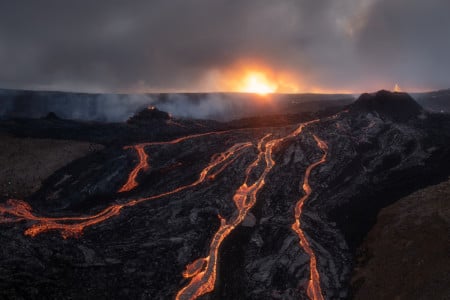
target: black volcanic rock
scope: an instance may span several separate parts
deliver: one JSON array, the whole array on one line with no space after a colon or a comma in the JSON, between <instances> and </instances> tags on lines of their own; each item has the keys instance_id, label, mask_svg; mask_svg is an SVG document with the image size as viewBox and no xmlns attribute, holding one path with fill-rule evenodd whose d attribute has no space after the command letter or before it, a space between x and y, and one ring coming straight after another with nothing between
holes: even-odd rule
<instances>
[{"instance_id":1,"label":"black volcanic rock","mask_svg":"<svg viewBox=\"0 0 450 300\"><path fill-rule=\"evenodd\" d=\"M128 192L118 192L136 167L142 154L135 149L107 145L103 150L79 159L60 169L44 182L40 190L26 199L36 215L48 217L96 216L106 208L158 195L165 196L122 208L119 213L104 221L86 228L78 238L62 238L59 232L49 231L32 238L23 233L37 222L19 218L17 224L6 218L0 226L0 299L105 299L171 299L190 282L183 274L187 266L201 272L201 259L211 251L210 246L223 222L239 217L234 196L248 179L253 185L268 163L257 164L249 173L249 168L259 156L258 146L286 136L297 130L298 126L249 129L227 130L185 139L172 143L142 145L149 167L138 172L136 179L138 186ZM324 299L348 299L354 249L374 223L380 209L416 189L450 175L450 117L442 114L430 114L425 118L409 118L419 112L409 100L382 105L385 100L403 94L381 95L364 96L345 112L307 124L298 136L292 136L279 143L270 154L274 164L265 178L245 222L235 227L217 250L217 274L213 292L206 294L204 299L307 299L306 289L310 276L310 256L301 246L297 233L292 230L296 204L305 195L302 185L308 171L311 193L302 209L301 226L315 255ZM90 127L98 136L108 136L112 130L132 145L137 141L168 141L184 132L194 133L194 121L151 118L156 112L143 112L142 120L149 120L149 126L124 126L126 130L121 136L117 127ZM192 185L231 145L250 145L210 170L216 174L197 185ZM310 167L324 155L315 138L323 140L328 146L326 161L311 171ZM205 123L195 128L212 131L214 123ZM58 123L55 132L68 133L68 129ZM391 122L395 118L406 118L408 122ZM9 205L2 198L0 206ZM4 122L4 127L16 125Z\"/></svg>"},{"instance_id":2,"label":"black volcanic rock","mask_svg":"<svg viewBox=\"0 0 450 300\"><path fill-rule=\"evenodd\" d=\"M53 112L49 112L44 118L43 116L43 119L48 120L60 120L60 116L59 118L57 114Z\"/></svg>"},{"instance_id":3,"label":"black volcanic rock","mask_svg":"<svg viewBox=\"0 0 450 300\"><path fill-rule=\"evenodd\" d=\"M390 92L388 91L382 90L373 94L363 93L350 107L350 112L361 113L374 112L378 114L382 117L385 117L394 121L401 122L407 121L420 115L423 111L422 107L407 93Z\"/></svg>"},{"instance_id":4,"label":"black volcanic rock","mask_svg":"<svg viewBox=\"0 0 450 300\"><path fill-rule=\"evenodd\" d=\"M450 88L445 90L435 91L431 92L414 94L414 97L419 104L424 108L428 110L433 112L446 113L450 113Z\"/></svg>"},{"instance_id":5,"label":"black volcanic rock","mask_svg":"<svg viewBox=\"0 0 450 300\"><path fill-rule=\"evenodd\" d=\"M147 108L143 110L142 110L132 117L126 122L129 124L138 124L147 123L155 121L165 121L171 119L170 115L166 112L160 110L153 106L151 106Z\"/></svg>"}]
</instances>

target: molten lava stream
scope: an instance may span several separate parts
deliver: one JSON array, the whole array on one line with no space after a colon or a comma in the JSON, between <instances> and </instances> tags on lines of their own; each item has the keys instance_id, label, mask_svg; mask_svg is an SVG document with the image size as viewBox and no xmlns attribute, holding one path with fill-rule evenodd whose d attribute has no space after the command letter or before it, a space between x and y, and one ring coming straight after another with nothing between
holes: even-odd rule
<instances>
[{"instance_id":1,"label":"molten lava stream","mask_svg":"<svg viewBox=\"0 0 450 300\"><path fill-rule=\"evenodd\" d=\"M214 155L210 162L201 172L198 179L194 182L190 184L182 186L170 191L148 197L131 200L122 204L114 204L104 209L96 215L75 217L42 217L34 214L30 205L22 200L9 199L6 204L0 204L0 223L6 223L22 221L31 221L38 222L29 227L24 234L33 237L41 233L51 230L59 230L63 238L79 236L85 228L99 223L119 214L122 208L134 206L143 202L168 196L198 185L202 183L207 179L213 179L225 169L221 167L213 173L216 168L223 164L228 166L238 156L242 155L244 149L253 146L250 142L246 143L239 143L234 145L220 154Z\"/></svg>"},{"instance_id":2,"label":"molten lava stream","mask_svg":"<svg viewBox=\"0 0 450 300\"><path fill-rule=\"evenodd\" d=\"M148 160L148 156L146 153L143 145L134 145L136 146L131 146L131 148L135 149L138 154L139 159L139 163L138 164L131 172L126 183L117 191L119 192L126 192L131 190L138 186L136 179L137 176L141 170L145 170L149 168Z\"/></svg>"},{"instance_id":3,"label":"molten lava stream","mask_svg":"<svg viewBox=\"0 0 450 300\"><path fill-rule=\"evenodd\" d=\"M175 144L188 140L195 138L201 137L218 134L222 134L227 133L233 131L231 130L226 130L224 131L215 131L197 134L194 134L178 138L170 141L166 141L152 142L138 144L138 145L145 146L160 145Z\"/></svg>"},{"instance_id":4,"label":"molten lava stream","mask_svg":"<svg viewBox=\"0 0 450 300\"><path fill-rule=\"evenodd\" d=\"M231 131L229 129L228 131L206 132L208 133L195 134L183 137L178 138L174 140L169 141L155 142L143 143L124 147L124 149L128 149L132 148L138 153L139 161L138 165L133 169L129 175L127 182L118 190L119 193L123 192L127 192L137 187L138 185L136 179L138 175L141 170L145 170L149 168L148 159L149 158L144 149L147 146L175 144L191 139L215 134L221 134L226 133Z\"/></svg>"},{"instance_id":5,"label":"molten lava stream","mask_svg":"<svg viewBox=\"0 0 450 300\"><path fill-rule=\"evenodd\" d=\"M315 255L301 226L300 220L304 203L310 197L312 190L309 182L309 178L312 170L319 165L325 162L327 158L327 153L328 147L325 142L314 135L314 138L319 148L323 151L323 155L320 160L317 161L308 166L305 173L302 188L306 194L296 203L295 210L295 221L292 225L292 229L297 233L300 241L300 245L310 258L310 276L307 288L307 295L312 300L324 300L320 285L320 276L317 267L317 260Z\"/></svg>"},{"instance_id":6,"label":"molten lava stream","mask_svg":"<svg viewBox=\"0 0 450 300\"><path fill-rule=\"evenodd\" d=\"M275 164L272 155L273 149L278 145L285 140L299 135L305 126L318 121L317 119L309 122L302 124L294 131L285 137L268 141L263 149L264 140L270 136L269 134L262 138L258 144L259 155L254 162L248 166L245 172L246 177L243 184L238 188L233 197L237 210L234 216L228 221L220 216L221 224L218 230L214 235L210 244L209 248L208 257L200 258L187 266L182 275L186 278L191 278L190 282L177 293L176 300L195 299L214 290L217 274L217 265L219 249L223 241L245 218L249 211L254 205L257 199L257 194L265 184L265 178ZM249 177L251 173L264 159L265 164L265 168L261 175L253 184L249 185Z\"/></svg>"}]
</instances>

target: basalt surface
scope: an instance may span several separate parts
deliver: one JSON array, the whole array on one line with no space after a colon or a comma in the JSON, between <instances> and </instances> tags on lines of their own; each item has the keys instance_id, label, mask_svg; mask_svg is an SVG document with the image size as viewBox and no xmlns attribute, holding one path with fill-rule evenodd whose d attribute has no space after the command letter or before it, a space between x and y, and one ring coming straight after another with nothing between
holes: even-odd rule
<instances>
[{"instance_id":1,"label":"basalt surface","mask_svg":"<svg viewBox=\"0 0 450 300\"><path fill-rule=\"evenodd\" d=\"M152 138L145 142L142 137L127 146L113 144L100 151L77 160L56 172L45 182L40 190L27 199L13 200L4 199L0 206L0 296L4 298L113 299L192 299L198 297L212 299L348 299L354 250L372 225L379 210L404 195L447 176L450 158L450 122L448 116L425 113L408 95L383 93L361 97L358 102L337 114L300 124L282 127L246 128L194 133L161 142ZM391 97L395 97L395 106L389 107ZM401 106L406 113L395 112Z\"/></svg>"}]
</instances>

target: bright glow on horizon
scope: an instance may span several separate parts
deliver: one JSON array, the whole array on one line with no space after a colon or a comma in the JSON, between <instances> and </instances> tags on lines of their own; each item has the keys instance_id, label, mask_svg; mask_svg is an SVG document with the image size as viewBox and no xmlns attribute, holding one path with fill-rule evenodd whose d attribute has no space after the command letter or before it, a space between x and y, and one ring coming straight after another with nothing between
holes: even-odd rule
<instances>
[{"instance_id":1,"label":"bright glow on horizon","mask_svg":"<svg viewBox=\"0 0 450 300\"><path fill-rule=\"evenodd\" d=\"M299 85L300 79L288 71L284 71L273 69L262 62L258 62L251 60L243 60L231 65L227 69L216 70L206 77L203 85L206 87L210 86L214 86L214 90L222 92L255 93L262 96L274 93L298 93L300 90Z\"/></svg>"},{"instance_id":2,"label":"bright glow on horizon","mask_svg":"<svg viewBox=\"0 0 450 300\"><path fill-rule=\"evenodd\" d=\"M243 81L243 85L241 88L241 92L251 93L255 93L263 96L272 93L276 92L278 88L278 84L273 82L269 81L267 77L264 73L260 72L249 72L245 77Z\"/></svg>"},{"instance_id":3,"label":"bright glow on horizon","mask_svg":"<svg viewBox=\"0 0 450 300\"><path fill-rule=\"evenodd\" d=\"M397 83L395 86L385 80L372 80L364 85L366 88L351 86L344 86L341 88L329 88L324 85L314 83L302 76L300 71L295 71L288 69L282 70L269 66L263 62L250 60L243 60L232 64L228 67L223 69L214 69L207 73L198 82L192 82L192 86L177 89L163 88L159 89L153 88L148 88L144 83L140 86L124 90L118 91L124 93L245 93L266 96L273 94L341 94L358 95L364 93L372 93L382 89L396 91L403 91L411 93L429 92L434 89L415 86L409 86L405 83L401 89ZM268 99L271 97L261 97Z\"/></svg>"}]
</instances>

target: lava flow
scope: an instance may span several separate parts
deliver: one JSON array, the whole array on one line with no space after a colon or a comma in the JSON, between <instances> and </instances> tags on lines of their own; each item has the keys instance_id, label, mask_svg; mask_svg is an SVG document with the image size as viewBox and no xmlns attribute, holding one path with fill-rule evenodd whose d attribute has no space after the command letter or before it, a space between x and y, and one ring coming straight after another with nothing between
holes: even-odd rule
<instances>
[{"instance_id":1,"label":"lava flow","mask_svg":"<svg viewBox=\"0 0 450 300\"><path fill-rule=\"evenodd\" d=\"M42 217L34 214L30 205L24 201L12 199L8 200L6 204L0 205L0 215L4 215L0 219L0 223L5 223L23 221L31 221L38 222L29 227L24 234L33 237L41 233L51 230L59 230L63 238L76 237L80 235L86 227L97 224L119 214L122 208L134 206L143 202L160 198L177 193L184 190L198 185L202 183L207 179L213 179L224 170L223 166L214 172L215 168L222 164L227 166L235 160L237 156L242 155L242 151L253 145L250 142L246 143L239 143L234 145L224 152L213 156L210 163L202 170L198 179L193 183L179 187L170 191L148 197L132 200L122 204L114 204L104 209L96 215L75 217Z\"/></svg>"},{"instance_id":2,"label":"lava flow","mask_svg":"<svg viewBox=\"0 0 450 300\"><path fill-rule=\"evenodd\" d=\"M147 146L175 144L191 139L199 137L207 136L208 135L219 134L229 132L227 131L219 131L215 132L210 132L198 134L195 134L175 139L175 140L159 142L153 142L143 143L132 146L127 146L123 149L132 149L136 150L139 158L139 162L136 166L130 173L127 181L118 191L119 193L123 192L127 192L137 187L138 184L136 179L140 171L145 170L149 168L148 160L149 158L144 148Z\"/></svg>"},{"instance_id":3,"label":"lava flow","mask_svg":"<svg viewBox=\"0 0 450 300\"><path fill-rule=\"evenodd\" d=\"M184 141L187 140L199 137L202 137L211 135L227 133L231 131L232 130L226 130L222 131L215 131L203 133L195 134L190 135L182 137L169 141L150 142L146 143L139 144L137 145L146 146L159 145L176 144Z\"/></svg>"},{"instance_id":4,"label":"lava flow","mask_svg":"<svg viewBox=\"0 0 450 300\"><path fill-rule=\"evenodd\" d=\"M272 155L273 149L283 141L296 136L300 134L305 126L319 120L315 120L300 125L297 129L290 134L282 138L270 140L263 147L264 140L270 136L270 134L262 138L258 144L258 149L259 153L256 159L245 171L246 177L243 184L238 188L233 197L233 200L237 209L237 213L228 221L220 216L221 224L218 230L214 235L210 244L208 256L196 260L187 266L182 275L186 278L191 278L191 282L179 291L176 297L177 300L191 299L196 299L201 296L214 290L217 274L217 265L219 249L223 241L245 218L251 208L255 205L257 198L257 194L265 184L265 178L275 164ZM259 177L253 184L249 185L249 177L252 172L264 159L265 163L265 169Z\"/></svg>"},{"instance_id":5,"label":"lava flow","mask_svg":"<svg viewBox=\"0 0 450 300\"><path fill-rule=\"evenodd\" d=\"M126 183L120 188L118 192L124 192L129 191L133 189L138 186L136 179L137 176L141 170L145 170L149 168L148 160L148 156L146 153L143 145L136 145L131 148L135 149L138 154L139 158L139 162L137 166L132 170Z\"/></svg>"},{"instance_id":6,"label":"lava flow","mask_svg":"<svg viewBox=\"0 0 450 300\"><path fill-rule=\"evenodd\" d=\"M300 220L304 203L308 199L312 192L309 182L309 178L312 170L319 165L325 162L327 158L327 153L328 147L325 142L314 135L314 138L319 148L323 151L323 155L320 160L317 161L308 166L305 173L302 188L305 194L297 203L295 207L295 221L292 225L292 229L297 233L300 241L300 245L308 255L310 258L310 276L307 288L307 295L312 300L324 300L320 285L320 276L317 267L317 260L313 250L312 249L305 234L302 229Z\"/></svg>"},{"instance_id":7,"label":"lava flow","mask_svg":"<svg viewBox=\"0 0 450 300\"><path fill-rule=\"evenodd\" d=\"M214 290L217 274L217 266L219 249L224 240L246 217L248 213L257 201L257 193L264 187L266 177L275 165L273 157L273 149L286 139L298 136L306 126L319 120L314 120L300 125L296 130L283 137L266 141L272 134L268 134L259 140L257 147L258 151L257 158L246 168L244 181L234 194L233 201L237 209L233 215L227 220L219 215L220 226L210 242L208 256L199 258L187 266L182 276L191 279L189 283L177 293L176 299L195 299ZM120 204L113 204L94 215L74 217L42 217L34 214L30 205L24 201L11 199L5 204L0 205L0 223L24 221L30 221L34 223L25 231L25 235L33 237L41 233L51 230L58 230L64 238L80 236L85 228L102 222L121 213L122 208L134 206L143 202L169 196L200 184L207 180L212 180L222 172L242 154L244 149L251 147L251 142L235 144L224 152L213 155L208 165L201 171L197 180L191 183L160 194L136 199ZM297 203L295 209L295 222L291 227L299 236L301 246L310 257L310 278L307 293L310 299L323 300L315 255L300 225L300 220L303 204L312 192L309 182L309 177L312 169L326 161L327 151L327 144L314 135L315 140L324 153L321 159L307 167L303 184L305 195ZM170 141L144 143L128 147L136 150L139 157L139 163L131 172L127 181L118 192L129 191L138 185L136 178L140 171L149 168L148 157L144 147L156 145L175 144L191 138L215 134L224 132L211 132L183 137ZM260 164L265 167L255 182L251 182L250 176Z\"/></svg>"}]
</instances>

